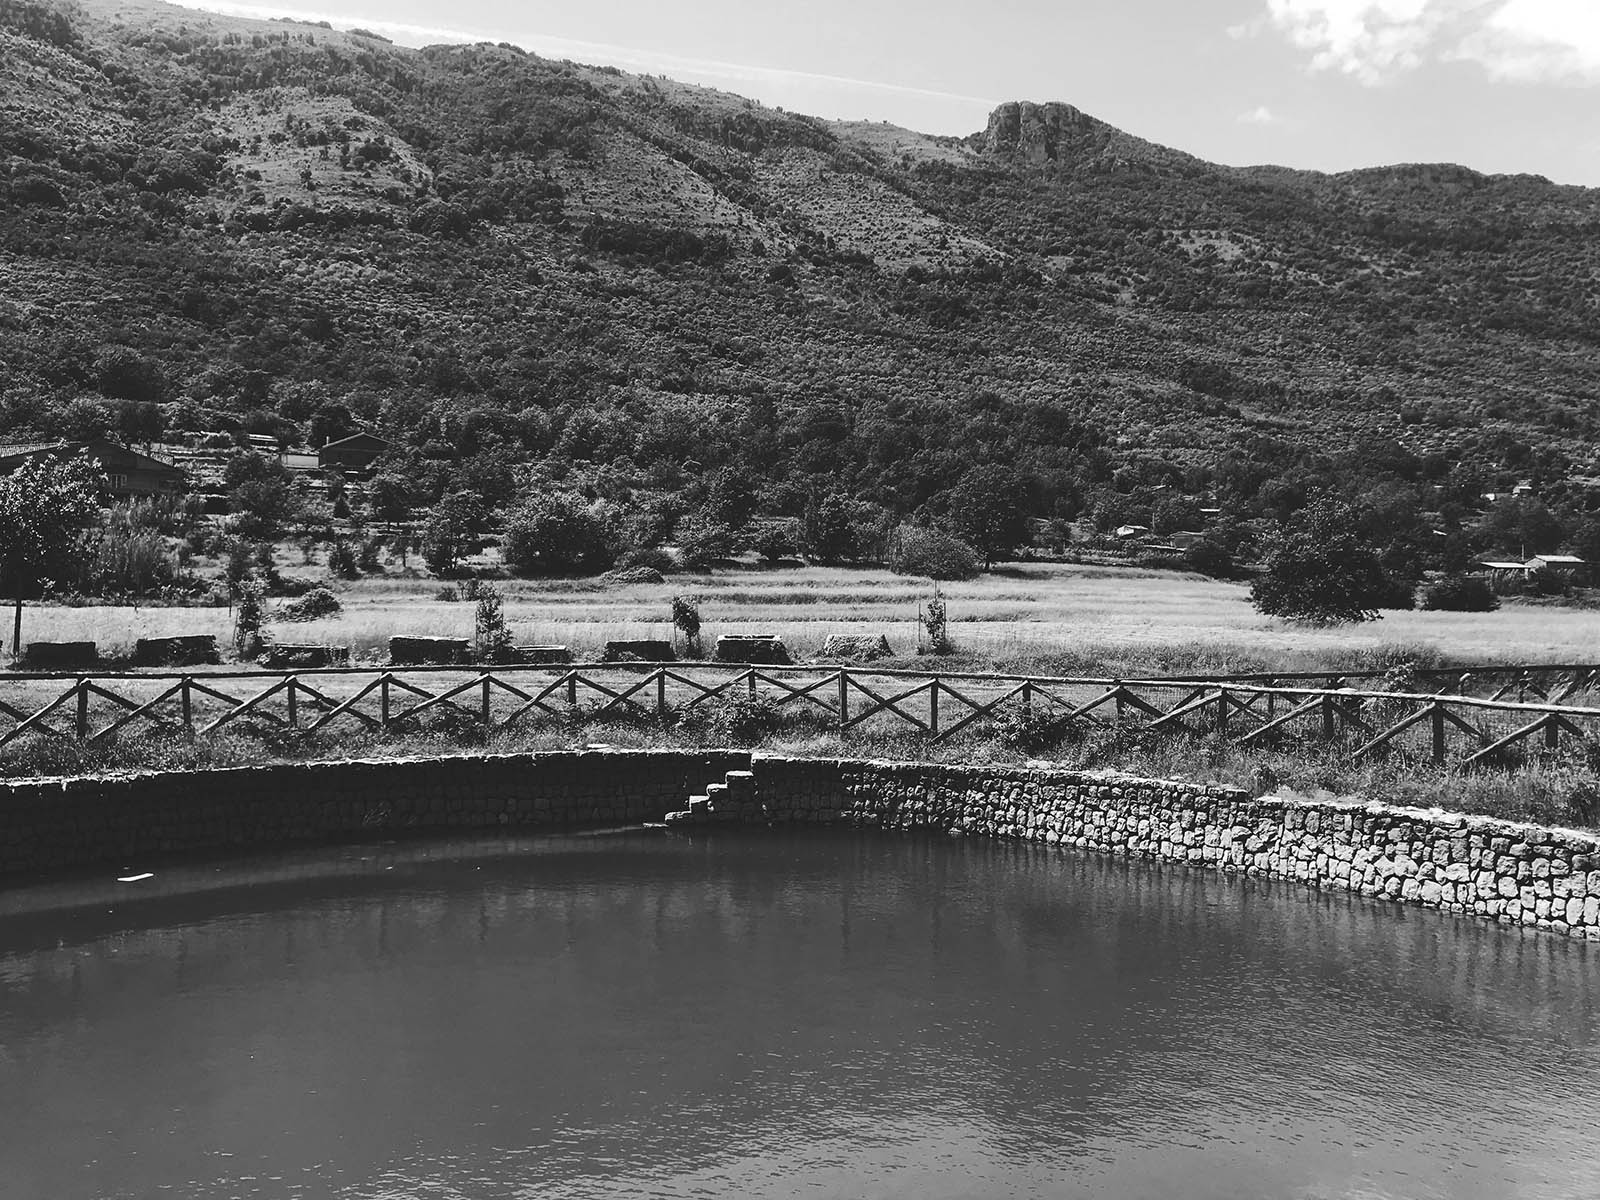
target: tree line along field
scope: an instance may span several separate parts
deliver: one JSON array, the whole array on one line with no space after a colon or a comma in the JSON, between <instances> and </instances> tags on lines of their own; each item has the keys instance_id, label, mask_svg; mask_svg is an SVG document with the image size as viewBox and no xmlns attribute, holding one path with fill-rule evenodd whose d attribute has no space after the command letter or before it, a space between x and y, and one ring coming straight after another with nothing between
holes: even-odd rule
<instances>
[{"instance_id":1,"label":"tree line along field","mask_svg":"<svg viewBox=\"0 0 1600 1200\"><path fill-rule=\"evenodd\" d=\"M1409 656L1451 662L1589 661L1600 643L1600 611L1509 602L1497 613L1390 611L1373 623L1317 628L1259 615L1251 606L1246 585L1175 572L1034 563L1011 563L971 581L940 584L957 653L946 665L1088 675L1317 670L1379 665ZM776 633L797 658L815 657L829 633L884 633L899 660L915 658L919 642L919 611L934 595L934 583L869 567L750 567L707 575L684 574L656 584L620 584L599 580L499 581L507 624L518 644L566 644L579 660L598 658L607 639L672 638L671 600L680 594L698 602L708 652L718 633ZM266 624L269 638L350 646L363 661L384 661L389 637L399 635L473 636L475 604L440 600L437 580L386 578L341 583L342 615L324 621ZM136 637L212 632L226 646L232 636L232 613L223 607L28 606L25 640L94 640L104 653L127 652Z\"/></svg>"},{"instance_id":2,"label":"tree line along field","mask_svg":"<svg viewBox=\"0 0 1600 1200\"><path fill-rule=\"evenodd\" d=\"M0 94L0 262L0 434L17 441L44 435L299 440L343 420L381 433L397 447L385 469L418 508L501 511L520 494L561 489L630 509L677 505L692 524L717 471L757 482L763 517L799 518L819 490L913 522L951 518L972 468L1009 469L1030 518L1161 525L1155 508L1174 497L1225 510L1246 542L1254 519L1280 523L1312 491L1396 488L1417 514L1405 534L1472 532L1484 515L1482 496L1530 480L1569 538L1590 509L1600 288L1588 266L1600 237L1600 199L1591 191L1449 167L1398 167L1338 174L1223 168L1140 140L1065 105L1001 106L987 128L959 140L813 119L724 94L484 45L407 50L361 33L203 14L142 0L4 0L0 47L17 83Z\"/></svg>"}]
</instances>

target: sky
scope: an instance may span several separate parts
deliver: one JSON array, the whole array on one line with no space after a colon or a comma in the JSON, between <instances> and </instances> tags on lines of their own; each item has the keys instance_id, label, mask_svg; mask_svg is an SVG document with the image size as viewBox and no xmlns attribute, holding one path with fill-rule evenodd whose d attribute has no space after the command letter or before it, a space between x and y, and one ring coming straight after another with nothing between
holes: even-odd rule
<instances>
[{"instance_id":1,"label":"sky","mask_svg":"<svg viewBox=\"0 0 1600 1200\"><path fill-rule=\"evenodd\" d=\"M992 106L1005 100L1064 101L1139 136L1218 162L1339 170L1401 162L1457 162L1487 172L1531 172L1560 182L1600 186L1600 0L785 0L589 0L448 0L277 0L260 4L215 0L179 0L188 6L249 16L293 16L370 29L409 45L462 40L509 41L538 54L711 85L788 109L829 118L884 120L928 133L965 134L982 129Z\"/></svg>"}]
</instances>

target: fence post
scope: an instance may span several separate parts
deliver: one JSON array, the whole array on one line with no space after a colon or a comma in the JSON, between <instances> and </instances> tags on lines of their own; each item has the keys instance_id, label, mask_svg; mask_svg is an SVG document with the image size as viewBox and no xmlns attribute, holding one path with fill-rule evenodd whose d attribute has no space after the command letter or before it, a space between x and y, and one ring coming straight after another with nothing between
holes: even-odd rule
<instances>
[{"instance_id":1,"label":"fence post","mask_svg":"<svg viewBox=\"0 0 1600 1200\"><path fill-rule=\"evenodd\" d=\"M847 725L849 713L848 694L848 678L846 670L841 666L837 676L838 696L839 720L841 730Z\"/></svg>"},{"instance_id":2,"label":"fence post","mask_svg":"<svg viewBox=\"0 0 1600 1200\"><path fill-rule=\"evenodd\" d=\"M939 698L940 682L936 676L929 685L929 734L937 734L939 723Z\"/></svg>"},{"instance_id":3,"label":"fence post","mask_svg":"<svg viewBox=\"0 0 1600 1200\"><path fill-rule=\"evenodd\" d=\"M1033 692L1034 686L1031 681L1024 681L1021 692L1021 701L1025 721L1031 721L1032 712Z\"/></svg>"},{"instance_id":4,"label":"fence post","mask_svg":"<svg viewBox=\"0 0 1600 1200\"><path fill-rule=\"evenodd\" d=\"M490 726L492 717L491 706L491 676L486 673L482 678L481 689L481 718L483 726L487 730Z\"/></svg>"},{"instance_id":5,"label":"fence post","mask_svg":"<svg viewBox=\"0 0 1600 1200\"><path fill-rule=\"evenodd\" d=\"M666 679L666 670L662 668L656 672L656 688L657 712L660 719L664 720L667 714Z\"/></svg>"},{"instance_id":6,"label":"fence post","mask_svg":"<svg viewBox=\"0 0 1600 1200\"><path fill-rule=\"evenodd\" d=\"M577 672L569 670L566 677L567 704L569 708L576 709L578 703L577 692Z\"/></svg>"},{"instance_id":7,"label":"fence post","mask_svg":"<svg viewBox=\"0 0 1600 1200\"><path fill-rule=\"evenodd\" d=\"M1334 699L1331 694L1325 692L1322 697L1321 706L1321 716L1322 736L1325 742L1331 743L1335 737Z\"/></svg>"},{"instance_id":8,"label":"fence post","mask_svg":"<svg viewBox=\"0 0 1600 1200\"><path fill-rule=\"evenodd\" d=\"M298 677L290 676L286 687L287 701L287 718L290 729L298 729Z\"/></svg>"},{"instance_id":9,"label":"fence post","mask_svg":"<svg viewBox=\"0 0 1600 1200\"><path fill-rule=\"evenodd\" d=\"M1112 681L1113 686L1115 723L1120 725L1125 718L1126 708L1125 686L1119 678Z\"/></svg>"},{"instance_id":10,"label":"fence post","mask_svg":"<svg viewBox=\"0 0 1600 1200\"><path fill-rule=\"evenodd\" d=\"M1225 688L1218 690L1215 701L1216 705L1216 731L1220 738L1226 739L1228 735L1229 699L1229 692Z\"/></svg>"},{"instance_id":11,"label":"fence post","mask_svg":"<svg viewBox=\"0 0 1600 1200\"><path fill-rule=\"evenodd\" d=\"M180 681L180 701L181 717L187 738L192 739L194 735L192 699L192 679L186 675Z\"/></svg>"},{"instance_id":12,"label":"fence post","mask_svg":"<svg viewBox=\"0 0 1600 1200\"><path fill-rule=\"evenodd\" d=\"M1442 764L1445 759L1445 710L1441 702L1435 700L1431 706L1431 744L1432 760L1437 764Z\"/></svg>"},{"instance_id":13,"label":"fence post","mask_svg":"<svg viewBox=\"0 0 1600 1200\"><path fill-rule=\"evenodd\" d=\"M753 701L757 695L757 683L756 674L753 668L747 671L746 676L748 687L748 694Z\"/></svg>"},{"instance_id":14,"label":"fence post","mask_svg":"<svg viewBox=\"0 0 1600 1200\"><path fill-rule=\"evenodd\" d=\"M1558 748L1559 742L1560 723L1553 713L1544 720L1544 744L1547 749L1553 750Z\"/></svg>"},{"instance_id":15,"label":"fence post","mask_svg":"<svg viewBox=\"0 0 1600 1200\"><path fill-rule=\"evenodd\" d=\"M390 721L390 672L384 672L380 679L379 687L380 703L380 727L387 731Z\"/></svg>"},{"instance_id":16,"label":"fence post","mask_svg":"<svg viewBox=\"0 0 1600 1200\"><path fill-rule=\"evenodd\" d=\"M89 717L88 712L89 697L88 682L85 677L79 677L76 686L76 720L75 725L77 739L81 741L87 737Z\"/></svg>"}]
</instances>

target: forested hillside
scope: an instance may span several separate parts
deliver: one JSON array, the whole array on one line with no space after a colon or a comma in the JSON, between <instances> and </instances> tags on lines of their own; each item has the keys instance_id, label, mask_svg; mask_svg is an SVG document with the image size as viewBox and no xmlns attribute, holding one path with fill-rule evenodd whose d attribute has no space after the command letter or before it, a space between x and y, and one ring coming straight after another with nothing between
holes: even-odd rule
<instances>
[{"instance_id":1,"label":"forested hillside","mask_svg":"<svg viewBox=\"0 0 1600 1200\"><path fill-rule=\"evenodd\" d=\"M1521 478L1549 481L1589 468L1600 393L1600 192L1449 166L1400 166L1335 175L1215 166L1122 133L1065 105L1006 104L969 139L933 138L884 125L829 123L662 79L543 60L504 44L403 49L371 35L211 16L143 0L0 1L0 436L273 433L294 444L367 426L401 445L389 470L411 482L423 504L465 489L494 507L539 480L610 498L687 496L721 467L760 484L750 504L771 515L798 515L821 488L904 515L942 513L972 466L1014 469L1032 515L1061 517L1165 483L1189 497L1222 494L1261 513L1323 482L1378 477L1445 485L1461 503Z\"/></svg>"}]
</instances>

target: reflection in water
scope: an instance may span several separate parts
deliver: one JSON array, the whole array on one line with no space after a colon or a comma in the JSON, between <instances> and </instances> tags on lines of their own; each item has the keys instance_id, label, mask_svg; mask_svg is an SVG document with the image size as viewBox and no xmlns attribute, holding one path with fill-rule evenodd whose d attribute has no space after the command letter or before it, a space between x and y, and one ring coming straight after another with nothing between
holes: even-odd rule
<instances>
[{"instance_id":1,"label":"reflection in water","mask_svg":"<svg viewBox=\"0 0 1600 1200\"><path fill-rule=\"evenodd\" d=\"M610 1195L1548 1197L1600 1196L1600 1079L1593 947L1300 888L1005 843L869 834L726 834L699 840L644 834L333 851L163 874L171 894L10 893L0 905L0 1196L190 1196L499 1197Z\"/></svg>"}]
</instances>

